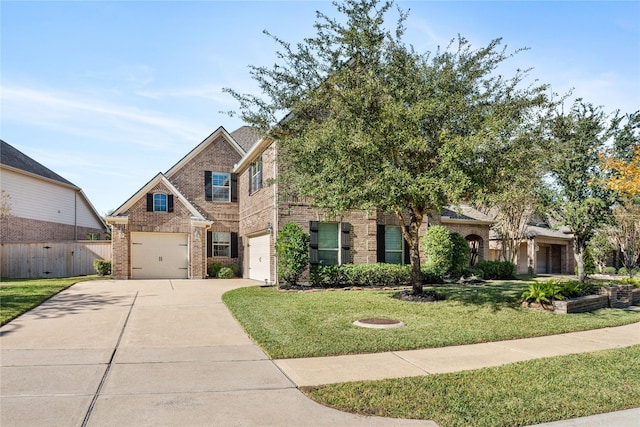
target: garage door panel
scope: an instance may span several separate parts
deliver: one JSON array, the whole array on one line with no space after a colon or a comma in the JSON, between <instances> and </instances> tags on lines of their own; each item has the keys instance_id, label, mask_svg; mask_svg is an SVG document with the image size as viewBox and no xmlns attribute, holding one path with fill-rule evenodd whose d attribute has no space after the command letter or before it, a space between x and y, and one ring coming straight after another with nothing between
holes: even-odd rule
<instances>
[{"instance_id":1,"label":"garage door panel","mask_svg":"<svg viewBox=\"0 0 640 427\"><path fill-rule=\"evenodd\" d=\"M270 234L249 239L249 278L255 280L264 281L265 279L269 281L271 280L271 261Z\"/></svg>"},{"instance_id":2,"label":"garage door panel","mask_svg":"<svg viewBox=\"0 0 640 427\"><path fill-rule=\"evenodd\" d=\"M189 253L188 248L188 235L181 233L132 233L132 244L131 248L132 266L132 278L137 279L171 279L188 278Z\"/></svg>"}]
</instances>

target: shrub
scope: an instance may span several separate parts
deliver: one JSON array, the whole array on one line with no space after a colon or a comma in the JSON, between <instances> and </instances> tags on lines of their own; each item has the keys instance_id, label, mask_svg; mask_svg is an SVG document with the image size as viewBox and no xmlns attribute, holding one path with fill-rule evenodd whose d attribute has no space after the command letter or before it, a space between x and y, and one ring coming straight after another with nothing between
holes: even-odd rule
<instances>
[{"instance_id":1,"label":"shrub","mask_svg":"<svg viewBox=\"0 0 640 427\"><path fill-rule=\"evenodd\" d=\"M234 277L234 273L232 269L228 267L224 267L220 269L220 270L217 277L221 279L230 279Z\"/></svg>"},{"instance_id":2,"label":"shrub","mask_svg":"<svg viewBox=\"0 0 640 427\"><path fill-rule=\"evenodd\" d=\"M615 267L605 267L603 270L603 274L610 275L614 275L618 272L617 271Z\"/></svg>"},{"instance_id":3,"label":"shrub","mask_svg":"<svg viewBox=\"0 0 640 427\"><path fill-rule=\"evenodd\" d=\"M467 278L471 277L475 277L479 279L484 279L484 274L483 270L478 268L474 266L475 267L468 267L464 270L463 275L463 277Z\"/></svg>"},{"instance_id":4,"label":"shrub","mask_svg":"<svg viewBox=\"0 0 640 427\"><path fill-rule=\"evenodd\" d=\"M455 232L450 235L453 247L451 262L451 269L449 273L453 276L456 277L463 275L465 269L469 266L471 255L469 244L461 234Z\"/></svg>"},{"instance_id":5,"label":"shrub","mask_svg":"<svg viewBox=\"0 0 640 427\"><path fill-rule=\"evenodd\" d=\"M575 281L565 282L557 280L551 280L544 282L539 282L529 285L522 294L523 301L528 302L534 302L542 304L551 302L554 300L561 300L567 298L572 298L587 295L592 292L592 287L585 283Z\"/></svg>"},{"instance_id":6,"label":"shrub","mask_svg":"<svg viewBox=\"0 0 640 427\"><path fill-rule=\"evenodd\" d=\"M354 264L332 265L315 265L310 268L310 282L312 286L319 287L337 287L356 286L360 287L383 286L408 286L411 282L411 266L394 264L379 263L375 264ZM433 272L426 268L422 268L422 272L425 283L443 283L442 276Z\"/></svg>"},{"instance_id":7,"label":"shrub","mask_svg":"<svg viewBox=\"0 0 640 427\"><path fill-rule=\"evenodd\" d=\"M506 261L487 261L483 260L478 262L475 266L475 268L481 270L483 273L483 278L487 280L501 280L510 279L514 277L515 270L515 266L512 262Z\"/></svg>"},{"instance_id":8,"label":"shrub","mask_svg":"<svg viewBox=\"0 0 640 427\"><path fill-rule=\"evenodd\" d=\"M275 249L278 262L278 268L279 278L291 285L295 285L300 277L307 267L309 263L309 234L305 233L299 225L290 221L284 225L275 242Z\"/></svg>"},{"instance_id":9,"label":"shrub","mask_svg":"<svg viewBox=\"0 0 640 427\"><path fill-rule=\"evenodd\" d=\"M315 265L310 268L310 282L312 286L319 287L339 287L343 282L341 278L340 266L334 265Z\"/></svg>"},{"instance_id":10,"label":"shrub","mask_svg":"<svg viewBox=\"0 0 640 427\"><path fill-rule=\"evenodd\" d=\"M618 270L618 274L621 275L626 275L631 277L637 274L638 270L636 269L632 269L630 273L628 269L624 267L623 267Z\"/></svg>"},{"instance_id":11,"label":"shrub","mask_svg":"<svg viewBox=\"0 0 640 427\"><path fill-rule=\"evenodd\" d=\"M640 280L635 278L627 277L626 277L619 280L619 284L628 285L632 285L636 287L640 287Z\"/></svg>"},{"instance_id":12,"label":"shrub","mask_svg":"<svg viewBox=\"0 0 640 427\"><path fill-rule=\"evenodd\" d=\"M422 280L423 284L440 284L444 283L444 276L432 270L427 267L422 267L421 270L422 276Z\"/></svg>"},{"instance_id":13,"label":"shrub","mask_svg":"<svg viewBox=\"0 0 640 427\"><path fill-rule=\"evenodd\" d=\"M469 263L470 257L470 251L468 243L461 234L449 232L445 226L431 226L423 238L423 249L427 260L425 267L432 272L440 276L460 276Z\"/></svg>"},{"instance_id":14,"label":"shrub","mask_svg":"<svg viewBox=\"0 0 640 427\"><path fill-rule=\"evenodd\" d=\"M217 278L219 273L222 268L222 264L218 262L214 262L209 265L208 269L208 273L209 277L216 278Z\"/></svg>"},{"instance_id":15,"label":"shrub","mask_svg":"<svg viewBox=\"0 0 640 427\"><path fill-rule=\"evenodd\" d=\"M106 260L96 259L93 261L93 265L96 272L101 276L105 276L110 274L111 272L111 260Z\"/></svg>"},{"instance_id":16,"label":"shrub","mask_svg":"<svg viewBox=\"0 0 640 427\"><path fill-rule=\"evenodd\" d=\"M444 276L450 271L453 248L449 230L443 226L430 226L423 238L423 248L427 261L425 265L431 271Z\"/></svg>"},{"instance_id":17,"label":"shrub","mask_svg":"<svg viewBox=\"0 0 640 427\"><path fill-rule=\"evenodd\" d=\"M240 268L237 264L233 263L227 266L227 267L231 269L233 273L234 277L240 277Z\"/></svg>"}]
</instances>

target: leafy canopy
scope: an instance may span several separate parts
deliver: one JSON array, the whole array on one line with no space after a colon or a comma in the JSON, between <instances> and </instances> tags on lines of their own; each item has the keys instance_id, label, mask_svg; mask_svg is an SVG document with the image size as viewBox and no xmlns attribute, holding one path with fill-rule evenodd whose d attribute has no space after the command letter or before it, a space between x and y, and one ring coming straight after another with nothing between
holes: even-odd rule
<instances>
[{"instance_id":1,"label":"leafy canopy","mask_svg":"<svg viewBox=\"0 0 640 427\"><path fill-rule=\"evenodd\" d=\"M498 38L480 49L474 49L466 39L458 37L446 48L420 54L402 40L407 13L399 9L397 13L398 21L393 31L385 28L385 19L392 11L393 3L374 0L347 0L343 3L334 3L341 19L317 12L316 35L294 46L268 33L280 47L277 64L272 67L249 67L264 95L243 94L227 89L240 103L240 114L245 122L261 128L277 141L280 166L281 191L300 196L332 215L351 209L377 209L397 214L410 249L414 289L420 277L418 229L429 212L471 196L500 175L490 172L507 165L512 139L504 136L517 128L537 109L547 107L546 85L520 87L528 72L519 70L510 79L498 75L499 65L518 52L509 53Z\"/></svg>"}]
</instances>

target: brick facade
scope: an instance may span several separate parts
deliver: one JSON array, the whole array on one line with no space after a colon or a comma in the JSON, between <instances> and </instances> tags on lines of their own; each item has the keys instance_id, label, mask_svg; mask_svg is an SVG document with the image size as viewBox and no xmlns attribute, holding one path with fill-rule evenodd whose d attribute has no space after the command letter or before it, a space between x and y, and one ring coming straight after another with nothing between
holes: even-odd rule
<instances>
[{"instance_id":1,"label":"brick facade","mask_svg":"<svg viewBox=\"0 0 640 427\"><path fill-rule=\"evenodd\" d=\"M279 190L276 181L278 171L277 145L261 140L243 156L240 147L225 130L215 132L165 174L160 174L117 211L108 221L113 229L113 276L120 278L131 278L131 233L140 232L163 233L187 233L189 237L189 278L206 277L207 266L214 261L227 265L233 263L239 266L245 277L249 277L250 253L249 238L270 235L270 250L269 263L272 283L277 280L277 263L274 246L278 233L287 222L296 222L306 232L310 232L310 221L349 223L348 245L343 245L346 234L341 234L340 247L348 246L348 261L342 258L347 252L340 252L340 263L375 263L378 259L379 226L400 226L398 218L375 210L370 212L351 210L338 217L326 218L323 212L297 200L279 201ZM223 202L208 201L205 192L205 171L237 174L237 201ZM237 258L222 257L207 258L207 231L231 233L238 236ZM466 237L470 235L477 236L482 242L480 259L489 259L489 224L471 220L446 223L443 219L443 224ZM147 212L146 193L174 194L174 212ZM262 188L250 190L250 166L257 158L262 160ZM424 235L428 226L426 216L419 235ZM440 217L432 215L434 224L440 223Z\"/></svg>"}]
</instances>

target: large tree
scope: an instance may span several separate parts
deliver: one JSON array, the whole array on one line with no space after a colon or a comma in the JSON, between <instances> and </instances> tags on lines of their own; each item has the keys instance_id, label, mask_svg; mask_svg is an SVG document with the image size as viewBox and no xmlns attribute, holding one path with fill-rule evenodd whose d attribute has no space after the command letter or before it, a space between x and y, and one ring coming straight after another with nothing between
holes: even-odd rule
<instances>
[{"instance_id":1,"label":"large tree","mask_svg":"<svg viewBox=\"0 0 640 427\"><path fill-rule=\"evenodd\" d=\"M393 11L391 2L372 0L349 0L334 5L341 16L337 18L317 12L316 35L293 46L272 35L280 48L277 63L271 67L250 66L251 73L264 94L260 96L228 90L240 102L240 114L245 122L268 130L269 136L277 141L283 187L327 211L330 216L351 209L377 209L396 214L409 245L414 293L422 292L419 229L430 213L469 197L489 181L503 178L486 172L484 165L499 163L509 148L500 134L514 123L519 123L529 110L546 105L546 86L522 85L528 71L517 71L509 79L498 75L499 65L519 51L507 52L498 38L483 48L473 49L466 39L459 37L446 48L421 54L403 42L405 12L398 10L399 20L392 31L385 28L385 18Z\"/></svg>"},{"instance_id":2,"label":"large tree","mask_svg":"<svg viewBox=\"0 0 640 427\"><path fill-rule=\"evenodd\" d=\"M584 281L586 277L584 269L584 253L589 241L600 228L612 222L612 208L616 200L615 192L607 188L605 173L601 167L600 159L606 147L605 144L611 135L611 129L606 115L601 108L577 99L568 112L558 112L551 124L551 136L555 147L550 166L551 172L557 192L553 210L555 215L560 219L561 223L569 228L574 237L574 253L578 271L579 280Z\"/></svg>"}]
</instances>

